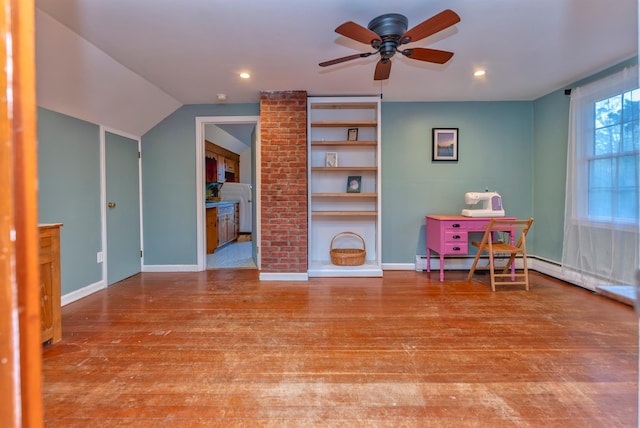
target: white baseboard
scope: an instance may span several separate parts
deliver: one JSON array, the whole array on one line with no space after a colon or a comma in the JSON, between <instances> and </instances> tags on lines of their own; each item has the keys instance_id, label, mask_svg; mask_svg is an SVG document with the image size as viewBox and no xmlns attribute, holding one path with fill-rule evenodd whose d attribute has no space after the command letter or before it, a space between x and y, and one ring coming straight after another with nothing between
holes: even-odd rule
<instances>
[{"instance_id":1,"label":"white baseboard","mask_svg":"<svg viewBox=\"0 0 640 428\"><path fill-rule=\"evenodd\" d=\"M528 256L528 265L530 269L546 275L592 291L597 291L589 285L583 283L583 278L578 274L573 274L567 270L563 270L559 262L557 262L532 255ZM416 263L396 264L383 264L383 268L390 270L409 270L414 269L420 271L426 270L426 256L416 256ZM445 260L446 264L444 270L469 270L473 262L473 258L469 257L447 257ZM431 271L439 271L439 258L432 256L430 260ZM518 258L516 261L516 268L522 268L522 260ZM479 261L485 265L488 264L488 258L484 257Z\"/></svg>"},{"instance_id":2,"label":"white baseboard","mask_svg":"<svg viewBox=\"0 0 640 428\"><path fill-rule=\"evenodd\" d=\"M260 272L259 277L260 280L269 281L307 281L309 277L307 273L288 273L284 272L280 273L270 273Z\"/></svg>"},{"instance_id":3,"label":"white baseboard","mask_svg":"<svg viewBox=\"0 0 640 428\"><path fill-rule=\"evenodd\" d=\"M385 270L414 270L416 269L416 265L412 263L383 263L382 265L382 269Z\"/></svg>"},{"instance_id":4,"label":"white baseboard","mask_svg":"<svg viewBox=\"0 0 640 428\"><path fill-rule=\"evenodd\" d=\"M197 265L142 265L142 272L197 272L201 271Z\"/></svg>"},{"instance_id":5,"label":"white baseboard","mask_svg":"<svg viewBox=\"0 0 640 428\"><path fill-rule=\"evenodd\" d=\"M599 283L596 279L585 274L584 277L578 273L573 273L567 269L563 270L559 263L535 257L528 257L530 268L532 269L549 276L595 292L596 288L590 284L584 282L585 278L589 280L586 282Z\"/></svg>"},{"instance_id":6,"label":"white baseboard","mask_svg":"<svg viewBox=\"0 0 640 428\"><path fill-rule=\"evenodd\" d=\"M474 257L445 257L445 263L444 270L469 270L473 263ZM426 263L426 256L416 256L416 264L407 264L414 267L412 268L417 271L426 271L427 264ZM438 255L430 257L430 265L431 271L438 271L440 268L440 263ZM488 265L488 258L482 258L481 261L485 261ZM516 259L516 266L518 266L518 262Z\"/></svg>"},{"instance_id":7,"label":"white baseboard","mask_svg":"<svg viewBox=\"0 0 640 428\"><path fill-rule=\"evenodd\" d=\"M473 263L474 257L446 257L444 270L469 270ZM418 271L426 271L426 256L416 256L416 264L407 264L413 267ZM433 257L432 255L430 262L431 271L440 269L439 256ZM489 264L489 259L485 255L479 259L479 266L484 266ZM528 255L529 267L533 269L533 261L537 259L535 256ZM522 268L522 258L516 258L515 263L517 268ZM496 263L501 263L504 258L500 257Z\"/></svg>"},{"instance_id":8,"label":"white baseboard","mask_svg":"<svg viewBox=\"0 0 640 428\"><path fill-rule=\"evenodd\" d=\"M61 296L61 306L67 305L90 295L103 289L107 288L106 282L102 280L71 292ZM190 272L199 271L196 265L147 265L142 268L142 272Z\"/></svg>"},{"instance_id":9,"label":"white baseboard","mask_svg":"<svg viewBox=\"0 0 640 428\"><path fill-rule=\"evenodd\" d=\"M106 286L104 281L101 281L94 283L77 290L71 292L62 296L61 297L61 307L71 303L81 299L90 295L107 287Z\"/></svg>"}]
</instances>

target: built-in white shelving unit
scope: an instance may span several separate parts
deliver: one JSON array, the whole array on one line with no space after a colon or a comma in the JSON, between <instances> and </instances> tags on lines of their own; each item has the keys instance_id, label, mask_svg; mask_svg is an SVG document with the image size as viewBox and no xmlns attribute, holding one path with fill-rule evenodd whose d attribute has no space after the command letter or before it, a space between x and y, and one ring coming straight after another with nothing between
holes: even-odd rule
<instances>
[{"instance_id":1,"label":"built-in white shelving unit","mask_svg":"<svg viewBox=\"0 0 640 428\"><path fill-rule=\"evenodd\" d=\"M381 185L380 144L381 140L380 119L380 99L376 97L308 97L309 224L308 273L309 277L352 276L382 276L381 249ZM366 248L366 259L364 264L359 266L339 266L331 263L330 251L332 238L342 232L353 232L362 237ZM362 244L357 237L343 235L334 241L334 247L361 248ZM359 192L348 191L348 177L359 177Z\"/></svg>"}]
</instances>

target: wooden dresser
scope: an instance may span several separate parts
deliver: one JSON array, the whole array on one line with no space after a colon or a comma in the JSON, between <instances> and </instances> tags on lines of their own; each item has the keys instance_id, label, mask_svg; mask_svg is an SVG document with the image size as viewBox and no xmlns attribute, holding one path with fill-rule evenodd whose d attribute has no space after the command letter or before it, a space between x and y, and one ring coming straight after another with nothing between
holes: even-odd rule
<instances>
[{"instance_id":1,"label":"wooden dresser","mask_svg":"<svg viewBox=\"0 0 640 428\"><path fill-rule=\"evenodd\" d=\"M60 228L63 224L49 224L45 225L39 225L39 239L40 287L41 309L41 341L54 343L60 341L62 336L61 321L61 290L60 267Z\"/></svg>"}]
</instances>

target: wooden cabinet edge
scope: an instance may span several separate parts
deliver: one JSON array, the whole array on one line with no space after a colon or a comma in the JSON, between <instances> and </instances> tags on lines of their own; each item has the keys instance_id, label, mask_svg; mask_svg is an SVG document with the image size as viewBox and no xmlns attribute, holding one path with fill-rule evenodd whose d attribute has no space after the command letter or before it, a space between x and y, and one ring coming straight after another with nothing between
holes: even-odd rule
<instances>
[{"instance_id":1,"label":"wooden cabinet edge","mask_svg":"<svg viewBox=\"0 0 640 428\"><path fill-rule=\"evenodd\" d=\"M61 313L61 283L60 260L60 231L61 223L54 224L44 224L38 225L39 232L40 260L40 268L42 273L43 265L49 265L50 274L48 277L51 281L49 287L50 295L45 295L41 294L41 317L43 316L42 311L49 310L51 318L51 326L41 326L41 343L49 342L54 343L59 342L62 338ZM46 288L42 281L46 278L40 278L40 287L41 293ZM51 241L45 245L47 239Z\"/></svg>"}]
</instances>

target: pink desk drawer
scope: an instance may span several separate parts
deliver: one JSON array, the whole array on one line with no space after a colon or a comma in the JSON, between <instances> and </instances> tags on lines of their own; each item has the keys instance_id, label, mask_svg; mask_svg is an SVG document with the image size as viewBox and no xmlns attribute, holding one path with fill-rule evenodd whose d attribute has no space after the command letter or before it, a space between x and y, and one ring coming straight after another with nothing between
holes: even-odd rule
<instances>
[{"instance_id":1,"label":"pink desk drawer","mask_svg":"<svg viewBox=\"0 0 640 428\"><path fill-rule=\"evenodd\" d=\"M475 230L482 229L486 227L487 221L480 221L470 220L463 221L449 220L441 221L441 228L445 230L456 231Z\"/></svg>"},{"instance_id":2,"label":"pink desk drawer","mask_svg":"<svg viewBox=\"0 0 640 428\"><path fill-rule=\"evenodd\" d=\"M445 243L455 243L466 244L468 241L468 232L464 230L444 230L444 237Z\"/></svg>"},{"instance_id":3,"label":"pink desk drawer","mask_svg":"<svg viewBox=\"0 0 640 428\"><path fill-rule=\"evenodd\" d=\"M467 248L468 246L467 241L463 241L465 242L451 243L445 243L443 248L442 255L459 254L466 255L467 253Z\"/></svg>"}]
</instances>

